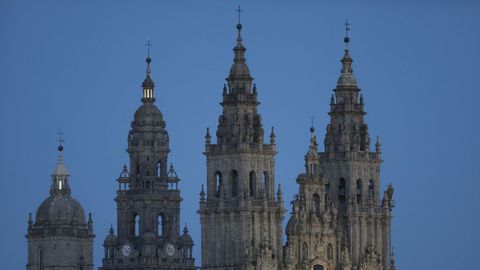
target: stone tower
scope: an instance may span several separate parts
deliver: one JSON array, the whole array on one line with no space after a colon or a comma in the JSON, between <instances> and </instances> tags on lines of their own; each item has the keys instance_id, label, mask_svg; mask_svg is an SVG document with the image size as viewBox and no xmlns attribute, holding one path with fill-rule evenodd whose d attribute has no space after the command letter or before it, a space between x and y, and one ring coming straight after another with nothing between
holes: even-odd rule
<instances>
[{"instance_id":1,"label":"stone tower","mask_svg":"<svg viewBox=\"0 0 480 270\"><path fill-rule=\"evenodd\" d=\"M93 270L93 240L94 236L93 231L91 213L86 223L84 211L80 203L71 196L71 191L69 183L69 174L62 157L63 146L60 145L57 164L52 175L52 183L50 189L50 196L41 203L37 210L34 222L31 214L29 215L28 226L28 232L26 236L28 240L28 262L26 268L28 270Z\"/></svg>"},{"instance_id":2,"label":"stone tower","mask_svg":"<svg viewBox=\"0 0 480 270\"><path fill-rule=\"evenodd\" d=\"M142 104L135 113L128 136L128 150L130 161L130 170L125 165L118 179L118 190L115 200L117 204L117 236L112 227L104 243L104 256L102 270L119 269L149 269L153 270L168 269L195 269L192 254L193 242L186 227L181 234L180 228L180 206L181 198L177 183L181 180L177 177L172 164L168 168L169 139L162 113L155 105L154 88L154 83L150 76L150 66L151 60L148 56L146 77L142 85L143 91Z\"/></svg>"},{"instance_id":3,"label":"stone tower","mask_svg":"<svg viewBox=\"0 0 480 270\"><path fill-rule=\"evenodd\" d=\"M207 128L205 148L207 163L207 174L206 195L202 186L199 211L201 223L202 251L202 269L276 269L280 266L282 255L282 223L285 211L283 207L282 194L280 190L275 195L275 157L276 153L275 136L272 128L269 144L264 143L264 132L261 116L258 112L257 89L250 74L244 55L246 50L242 43L241 31L243 26L239 23L237 27L237 43L234 49L234 61L223 89L222 113L219 118L216 135L217 141L212 144L210 132Z\"/></svg>"},{"instance_id":4,"label":"stone tower","mask_svg":"<svg viewBox=\"0 0 480 270\"><path fill-rule=\"evenodd\" d=\"M378 136L374 151L370 151L370 137L365 120L364 101L356 82L352 69L352 59L349 53L349 39L347 34L345 38L345 53L341 60L342 66L341 73L330 102L330 122L327 127L324 142L324 152L318 152L316 138L312 127L310 147L305 157L305 173L298 175L299 193L293 202L292 215L286 228L287 242L285 248L285 269L307 269L322 270L345 269L372 270L389 269L390 259L390 233L393 189L390 184L381 199L380 194L381 145Z\"/></svg>"}]
</instances>

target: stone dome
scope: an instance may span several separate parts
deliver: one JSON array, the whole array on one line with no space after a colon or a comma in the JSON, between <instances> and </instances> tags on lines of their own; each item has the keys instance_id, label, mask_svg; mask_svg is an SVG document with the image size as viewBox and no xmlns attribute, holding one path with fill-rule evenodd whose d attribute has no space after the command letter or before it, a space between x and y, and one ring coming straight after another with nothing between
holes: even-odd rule
<instances>
[{"instance_id":1,"label":"stone dome","mask_svg":"<svg viewBox=\"0 0 480 270\"><path fill-rule=\"evenodd\" d=\"M232 66L230 70L230 76L233 77L241 76L250 77L250 72L248 67L246 63L244 62L235 62Z\"/></svg>"},{"instance_id":2,"label":"stone dome","mask_svg":"<svg viewBox=\"0 0 480 270\"><path fill-rule=\"evenodd\" d=\"M133 125L139 126L152 125L160 125L164 128L165 127L165 123L163 120L163 116L161 112L154 104L150 103L146 103L144 104L138 108L134 115L134 120L132 124Z\"/></svg>"},{"instance_id":3,"label":"stone dome","mask_svg":"<svg viewBox=\"0 0 480 270\"><path fill-rule=\"evenodd\" d=\"M353 74L351 73L342 73L338 79L337 82L337 86L356 86L357 84L356 80Z\"/></svg>"},{"instance_id":4,"label":"stone dome","mask_svg":"<svg viewBox=\"0 0 480 270\"><path fill-rule=\"evenodd\" d=\"M64 196L51 196L43 201L38 208L36 213L35 226L44 225L76 225L85 226L85 214L83 209L79 202L72 197L68 195Z\"/></svg>"}]
</instances>

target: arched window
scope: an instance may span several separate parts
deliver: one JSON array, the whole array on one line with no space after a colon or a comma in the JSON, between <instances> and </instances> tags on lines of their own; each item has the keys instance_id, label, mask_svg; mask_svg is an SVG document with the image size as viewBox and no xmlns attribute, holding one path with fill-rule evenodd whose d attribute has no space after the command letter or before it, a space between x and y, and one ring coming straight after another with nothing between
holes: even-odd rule
<instances>
[{"instance_id":1,"label":"arched window","mask_svg":"<svg viewBox=\"0 0 480 270\"><path fill-rule=\"evenodd\" d=\"M134 236L140 236L140 218L138 214L135 214L134 217Z\"/></svg>"},{"instance_id":2,"label":"arched window","mask_svg":"<svg viewBox=\"0 0 480 270\"><path fill-rule=\"evenodd\" d=\"M215 187L216 197L220 197L221 190L222 186L222 175L221 173L217 171L215 174Z\"/></svg>"},{"instance_id":3,"label":"arched window","mask_svg":"<svg viewBox=\"0 0 480 270\"><path fill-rule=\"evenodd\" d=\"M156 165L156 176L159 177L161 176L162 172L162 165L161 161L158 161Z\"/></svg>"},{"instance_id":4,"label":"arched window","mask_svg":"<svg viewBox=\"0 0 480 270\"><path fill-rule=\"evenodd\" d=\"M261 191L263 194L264 192L266 197L269 197L269 175L267 171L263 172L261 181L260 186Z\"/></svg>"},{"instance_id":5,"label":"arched window","mask_svg":"<svg viewBox=\"0 0 480 270\"><path fill-rule=\"evenodd\" d=\"M329 243L327 247L327 256L328 260L333 260L333 247L331 243Z\"/></svg>"},{"instance_id":6,"label":"arched window","mask_svg":"<svg viewBox=\"0 0 480 270\"><path fill-rule=\"evenodd\" d=\"M373 198L374 196L374 192L375 188L374 181L372 178L369 182L368 190L368 194L370 198Z\"/></svg>"},{"instance_id":7,"label":"arched window","mask_svg":"<svg viewBox=\"0 0 480 270\"><path fill-rule=\"evenodd\" d=\"M314 212L317 217L320 217L320 197L316 192L313 196L313 202Z\"/></svg>"},{"instance_id":8,"label":"arched window","mask_svg":"<svg viewBox=\"0 0 480 270\"><path fill-rule=\"evenodd\" d=\"M237 171L233 170L232 170L230 174L230 182L232 186L231 187L231 195L234 197L238 195L238 188L239 190L238 184L239 186L238 179L238 175Z\"/></svg>"},{"instance_id":9,"label":"arched window","mask_svg":"<svg viewBox=\"0 0 480 270\"><path fill-rule=\"evenodd\" d=\"M63 182L64 181L60 180L58 182L58 189L61 190L62 190L63 186Z\"/></svg>"},{"instance_id":10,"label":"arched window","mask_svg":"<svg viewBox=\"0 0 480 270\"><path fill-rule=\"evenodd\" d=\"M255 196L256 186L256 175L255 171L251 171L249 175L249 192L250 196Z\"/></svg>"},{"instance_id":11,"label":"arched window","mask_svg":"<svg viewBox=\"0 0 480 270\"><path fill-rule=\"evenodd\" d=\"M357 202L360 202L362 197L362 181L363 180L359 179L357 181L357 186L356 191L357 191L356 195L357 199Z\"/></svg>"},{"instance_id":12,"label":"arched window","mask_svg":"<svg viewBox=\"0 0 480 270\"><path fill-rule=\"evenodd\" d=\"M339 194L338 192L339 200L341 201L345 201L346 197L346 187L345 180L342 178L340 178L339 183Z\"/></svg>"},{"instance_id":13,"label":"arched window","mask_svg":"<svg viewBox=\"0 0 480 270\"><path fill-rule=\"evenodd\" d=\"M164 224L164 218L162 214L159 214L157 217L157 236L163 236L164 232L163 234Z\"/></svg>"},{"instance_id":14,"label":"arched window","mask_svg":"<svg viewBox=\"0 0 480 270\"><path fill-rule=\"evenodd\" d=\"M318 265L314 265L313 270L324 270L324 267L322 265L316 264Z\"/></svg>"}]
</instances>

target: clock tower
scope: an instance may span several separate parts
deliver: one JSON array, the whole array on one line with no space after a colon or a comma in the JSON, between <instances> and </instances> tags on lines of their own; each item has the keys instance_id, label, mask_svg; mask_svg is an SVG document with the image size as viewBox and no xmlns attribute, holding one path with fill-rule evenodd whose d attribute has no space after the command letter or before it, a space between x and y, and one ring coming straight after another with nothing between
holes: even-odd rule
<instances>
[{"instance_id":1,"label":"clock tower","mask_svg":"<svg viewBox=\"0 0 480 270\"><path fill-rule=\"evenodd\" d=\"M150 76L151 72L150 66L152 58L148 57L146 61L147 65L146 77L142 84L143 94L141 100L142 104L135 113L128 136L128 152L130 160L130 166L125 165L118 179L118 190L115 200L117 204L117 234L111 226L108 236L104 242L104 256L102 270L121 269L147 269L151 270L170 269L195 269L192 254L193 242L186 227L180 233L180 205L181 199L178 184L180 180L175 171L173 165L168 166L169 137L161 111L155 106L154 83Z\"/></svg>"}]
</instances>

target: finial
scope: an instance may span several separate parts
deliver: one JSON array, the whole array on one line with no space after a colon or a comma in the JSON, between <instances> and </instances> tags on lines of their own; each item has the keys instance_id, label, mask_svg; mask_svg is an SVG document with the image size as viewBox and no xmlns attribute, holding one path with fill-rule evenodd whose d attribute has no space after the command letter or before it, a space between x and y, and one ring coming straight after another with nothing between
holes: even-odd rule
<instances>
[{"instance_id":1,"label":"finial","mask_svg":"<svg viewBox=\"0 0 480 270\"><path fill-rule=\"evenodd\" d=\"M202 183L201 187L201 191L199 195L200 195L200 199L201 201L205 201L205 196L204 187Z\"/></svg>"},{"instance_id":2,"label":"finial","mask_svg":"<svg viewBox=\"0 0 480 270\"><path fill-rule=\"evenodd\" d=\"M30 211L28 221L28 227L31 228L33 224L33 221L32 214Z\"/></svg>"},{"instance_id":3,"label":"finial","mask_svg":"<svg viewBox=\"0 0 480 270\"><path fill-rule=\"evenodd\" d=\"M380 138L381 137L377 136L375 147L376 147L376 152L379 153L381 152L381 143Z\"/></svg>"},{"instance_id":4,"label":"finial","mask_svg":"<svg viewBox=\"0 0 480 270\"><path fill-rule=\"evenodd\" d=\"M242 41L241 34L242 25L241 22L241 13L244 11L240 8L240 4L236 10L238 14L238 24L236 26L238 33L237 41L239 42Z\"/></svg>"},{"instance_id":5,"label":"finial","mask_svg":"<svg viewBox=\"0 0 480 270\"><path fill-rule=\"evenodd\" d=\"M151 41L149 40L151 39L148 39L146 44L144 45L147 46L147 63L151 61L150 56L150 48L152 45Z\"/></svg>"},{"instance_id":6,"label":"finial","mask_svg":"<svg viewBox=\"0 0 480 270\"><path fill-rule=\"evenodd\" d=\"M347 19L344 24L345 26L345 36L344 41L346 46L346 50L348 48L348 44L350 40L349 38L350 24Z\"/></svg>"},{"instance_id":7,"label":"finial","mask_svg":"<svg viewBox=\"0 0 480 270\"><path fill-rule=\"evenodd\" d=\"M255 94L257 94L257 90L256 83L254 83L253 86L253 94L257 95Z\"/></svg>"},{"instance_id":8,"label":"finial","mask_svg":"<svg viewBox=\"0 0 480 270\"><path fill-rule=\"evenodd\" d=\"M278 200L282 200L283 194L281 188L281 184L278 184L277 197Z\"/></svg>"},{"instance_id":9,"label":"finial","mask_svg":"<svg viewBox=\"0 0 480 270\"><path fill-rule=\"evenodd\" d=\"M188 234L188 231L189 233L187 226L187 224L186 221L184 227L183 232L184 234Z\"/></svg>"},{"instance_id":10,"label":"finial","mask_svg":"<svg viewBox=\"0 0 480 270\"><path fill-rule=\"evenodd\" d=\"M223 89L223 94L226 95L227 93L227 88L226 84L224 84Z\"/></svg>"},{"instance_id":11,"label":"finial","mask_svg":"<svg viewBox=\"0 0 480 270\"><path fill-rule=\"evenodd\" d=\"M274 131L274 127L272 126L271 130L270 139L270 144L275 144L276 142L276 136Z\"/></svg>"},{"instance_id":12,"label":"finial","mask_svg":"<svg viewBox=\"0 0 480 270\"><path fill-rule=\"evenodd\" d=\"M59 144L58 148L57 148L59 152L62 152L64 148L63 147L62 143L66 142L65 141L62 137L63 133L64 134L60 128L59 132L56 133L59 135L59 139L57 140L59 143Z\"/></svg>"},{"instance_id":13,"label":"finial","mask_svg":"<svg viewBox=\"0 0 480 270\"><path fill-rule=\"evenodd\" d=\"M93 221L92 217L92 213L89 213L88 218L88 227L92 227Z\"/></svg>"},{"instance_id":14,"label":"finial","mask_svg":"<svg viewBox=\"0 0 480 270\"><path fill-rule=\"evenodd\" d=\"M209 129L209 127L207 127L207 129L205 137L205 144L210 144L211 142L211 137Z\"/></svg>"},{"instance_id":15,"label":"finial","mask_svg":"<svg viewBox=\"0 0 480 270\"><path fill-rule=\"evenodd\" d=\"M114 234L114 231L112 223L110 223L110 225L109 234L112 235Z\"/></svg>"},{"instance_id":16,"label":"finial","mask_svg":"<svg viewBox=\"0 0 480 270\"><path fill-rule=\"evenodd\" d=\"M310 117L311 123L310 131L313 136L314 130L315 132L314 125L314 117L312 116Z\"/></svg>"}]
</instances>

